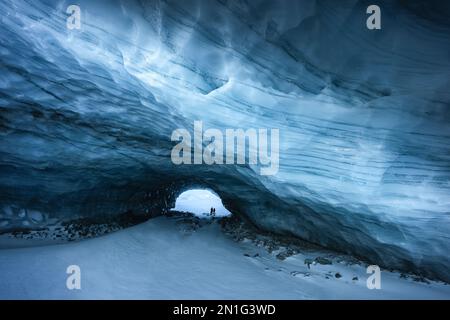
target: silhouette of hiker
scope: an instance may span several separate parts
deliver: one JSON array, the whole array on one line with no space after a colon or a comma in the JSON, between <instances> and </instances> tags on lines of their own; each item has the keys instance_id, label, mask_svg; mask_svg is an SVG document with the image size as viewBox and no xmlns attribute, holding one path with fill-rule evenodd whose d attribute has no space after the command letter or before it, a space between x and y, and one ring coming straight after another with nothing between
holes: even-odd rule
<instances>
[{"instance_id":1,"label":"silhouette of hiker","mask_svg":"<svg viewBox=\"0 0 450 320\"><path fill-rule=\"evenodd\" d=\"M214 208L212 208L212 217L215 217L216 211L216 209Z\"/></svg>"},{"instance_id":2,"label":"silhouette of hiker","mask_svg":"<svg viewBox=\"0 0 450 320\"><path fill-rule=\"evenodd\" d=\"M215 208L211 207L210 212L210 216L213 216L214 209Z\"/></svg>"}]
</instances>

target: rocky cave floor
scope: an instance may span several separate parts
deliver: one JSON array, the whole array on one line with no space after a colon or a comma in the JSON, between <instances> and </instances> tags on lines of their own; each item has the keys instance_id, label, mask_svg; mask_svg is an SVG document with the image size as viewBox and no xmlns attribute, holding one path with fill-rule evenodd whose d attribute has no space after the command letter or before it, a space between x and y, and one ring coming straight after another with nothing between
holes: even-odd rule
<instances>
[{"instance_id":1,"label":"rocky cave floor","mask_svg":"<svg viewBox=\"0 0 450 320\"><path fill-rule=\"evenodd\" d=\"M0 234L0 248L7 248L8 246L17 247L69 242L98 237L113 232L147 221L148 217L140 215L135 215L129 212L113 217L107 216L91 218L81 218L59 222L52 223L45 227L33 228L16 228Z\"/></svg>"}]
</instances>

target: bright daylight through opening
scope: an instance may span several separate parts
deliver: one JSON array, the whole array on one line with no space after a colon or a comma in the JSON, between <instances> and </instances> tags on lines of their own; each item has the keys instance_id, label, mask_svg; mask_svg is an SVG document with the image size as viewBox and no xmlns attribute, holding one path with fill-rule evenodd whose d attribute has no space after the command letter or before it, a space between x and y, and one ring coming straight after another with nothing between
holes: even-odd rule
<instances>
[{"instance_id":1,"label":"bright daylight through opening","mask_svg":"<svg viewBox=\"0 0 450 320\"><path fill-rule=\"evenodd\" d=\"M231 215L231 214L223 205L221 200L219 196L209 190L203 189L195 189L186 191L179 195L176 201L175 208L172 210L189 212L199 217L211 217L211 208L215 209L215 217L223 217Z\"/></svg>"}]
</instances>

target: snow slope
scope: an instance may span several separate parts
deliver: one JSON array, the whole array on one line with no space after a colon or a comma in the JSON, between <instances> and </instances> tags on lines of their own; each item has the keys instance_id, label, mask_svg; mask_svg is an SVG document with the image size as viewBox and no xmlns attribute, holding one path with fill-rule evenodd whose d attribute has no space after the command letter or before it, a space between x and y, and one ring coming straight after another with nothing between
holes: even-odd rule
<instances>
[{"instance_id":1,"label":"snow slope","mask_svg":"<svg viewBox=\"0 0 450 320\"><path fill-rule=\"evenodd\" d=\"M280 261L263 249L247 242L234 242L222 232L218 223L206 224L193 232L175 218L159 217L142 224L101 237L70 244L17 249L0 249L0 299L7 299L164 299L380 299L450 299L450 286L434 282L428 284L400 278L398 273L382 271L381 290L370 290L366 288L367 276L363 265L333 261L333 265L312 265L310 270L304 263L304 259L317 257L321 252L296 255ZM79 265L81 269L81 290L66 290L66 267L73 264ZM334 275L338 272L343 276L338 279ZM358 277L357 281L351 279Z\"/></svg>"}]
</instances>

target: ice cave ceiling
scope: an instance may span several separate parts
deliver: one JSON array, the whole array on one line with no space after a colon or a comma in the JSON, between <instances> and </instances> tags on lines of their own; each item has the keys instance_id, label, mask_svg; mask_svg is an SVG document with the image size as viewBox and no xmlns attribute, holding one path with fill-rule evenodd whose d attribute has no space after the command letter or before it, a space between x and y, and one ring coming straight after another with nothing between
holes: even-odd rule
<instances>
[{"instance_id":1,"label":"ice cave ceiling","mask_svg":"<svg viewBox=\"0 0 450 320\"><path fill-rule=\"evenodd\" d=\"M81 9L81 30L66 29L66 9L71 3L64 1L1 0L0 7L0 229L43 224L47 219L119 213L129 210L140 213L159 214L173 203L180 192L194 186L210 188L220 195L228 209L246 217L262 229L294 235L321 245L351 253L390 268L414 269L433 277L450 280L450 125L450 5L440 1L375 1L382 9L382 30L367 30L366 25L368 1L272 1L268 0L168 1L76 1ZM193 120L202 120L205 128L280 128L280 171L274 176L261 176L257 167L242 165L173 165L170 159L172 131L178 128L192 130Z\"/></svg>"}]
</instances>

